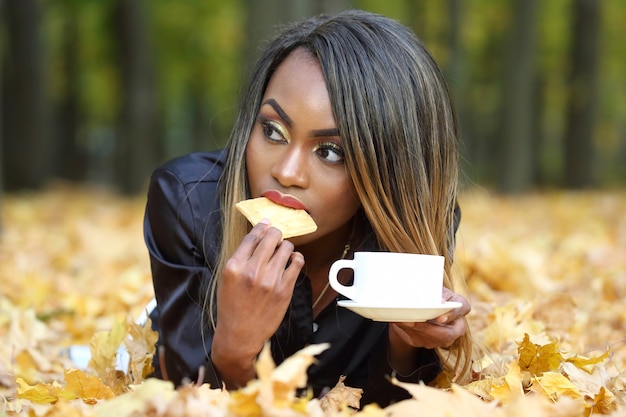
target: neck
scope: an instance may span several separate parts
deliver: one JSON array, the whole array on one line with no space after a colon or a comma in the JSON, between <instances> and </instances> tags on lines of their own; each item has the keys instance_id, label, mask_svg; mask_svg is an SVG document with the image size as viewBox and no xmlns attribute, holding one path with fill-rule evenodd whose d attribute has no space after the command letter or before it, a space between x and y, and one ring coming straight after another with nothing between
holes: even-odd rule
<instances>
[{"instance_id":1,"label":"neck","mask_svg":"<svg viewBox=\"0 0 626 417\"><path fill-rule=\"evenodd\" d=\"M307 244L298 246L296 249L304 255L306 272L309 277L316 275L321 271L323 274L327 274L331 264L342 257L346 245L351 243L351 224L349 224L350 227L343 228L317 241Z\"/></svg>"},{"instance_id":2,"label":"neck","mask_svg":"<svg viewBox=\"0 0 626 417\"><path fill-rule=\"evenodd\" d=\"M312 295L313 317L316 317L320 312L337 294L329 287L328 272L332 263L339 259L344 258L348 255L351 243L350 240L354 238L352 231L352 224L350 221L349 228L343 228L323 239L312 244L299 246L297 250L302 252L305 258L305 273L309 279L311 284Z\"/></svg>"}]
</instances>

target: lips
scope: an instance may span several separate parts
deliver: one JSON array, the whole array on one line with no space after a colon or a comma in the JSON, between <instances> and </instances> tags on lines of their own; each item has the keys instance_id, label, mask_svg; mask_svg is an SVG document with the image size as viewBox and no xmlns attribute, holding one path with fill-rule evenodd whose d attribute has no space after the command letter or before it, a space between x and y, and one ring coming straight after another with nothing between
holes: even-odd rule
<instances>
[{"instance_id":1,"label":"lips","mask_svg":"<svg viewBox=\"0 0 626 417\"><path fill-rule=\"evenodd\" d=\"M270 190L263 193L262 196L269 199L275 203L289 208L306 210L305 206L295 197L288 195L283 194L276 190Z\"/></svg>"}]
</instances>

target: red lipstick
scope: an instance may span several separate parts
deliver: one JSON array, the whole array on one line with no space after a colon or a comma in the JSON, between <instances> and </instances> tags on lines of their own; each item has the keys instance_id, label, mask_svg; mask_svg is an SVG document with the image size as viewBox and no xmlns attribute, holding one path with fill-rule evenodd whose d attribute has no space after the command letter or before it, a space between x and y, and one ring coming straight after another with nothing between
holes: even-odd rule
<instances>
[{"instance_id":1,"label":"red lipstick","mask_svg":"<svg viewBox=\"0 0 626 417\"><path fill-rule=\"evenodd\" d=\"M295 197L290 195L286 195L276 190L268 190L263 193L262 196L267 198L275 203L289 208L306 210L305 206Z\"/></svg>"}]
</instances>

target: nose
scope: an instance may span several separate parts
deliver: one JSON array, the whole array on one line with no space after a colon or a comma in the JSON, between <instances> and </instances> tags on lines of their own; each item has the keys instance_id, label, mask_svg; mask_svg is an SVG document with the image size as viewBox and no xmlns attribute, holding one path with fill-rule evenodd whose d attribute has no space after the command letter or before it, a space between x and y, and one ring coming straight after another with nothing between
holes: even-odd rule
<instances>
[{"instance_id":1,"label":"nose","mask_svg":"<svg viewBox=\"0 0 626 417\"><path fill-rule=\"evenodd\" d=\"M287 146L272 166L271 169L271 175L284 187L293 187L306 188L308 184L308 175L307 152L303 149L293 146Z\"/></svg>"}]
</instances>

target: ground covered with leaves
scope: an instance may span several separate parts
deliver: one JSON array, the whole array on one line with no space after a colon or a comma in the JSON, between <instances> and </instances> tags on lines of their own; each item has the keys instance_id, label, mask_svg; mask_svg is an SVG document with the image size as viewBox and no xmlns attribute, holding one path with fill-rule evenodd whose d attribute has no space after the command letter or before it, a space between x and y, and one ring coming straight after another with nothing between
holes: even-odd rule
<instances>
[{"instance_id":1,"label":"ground covered with leaves","mask_svg":"<svg viewBox=\"0 0 626 417\"><path fill-rule=\"evenodd\" d=\"M367 417L472 415L481 416L582 416L597 415L626 416L626 191L572 193L557 191L505 197L483 190L465 191L462 196L463 220L458 234L455 269L466 277L473 308L470 319L476 344L473 382L464 385L442 381L439 388L416 385L403 385L415 398L384 408L369 405L357 411L360 391L343 386L342 380L324 399L295 397L296 388L306 383L306 369L324 345L312 345L276 368L267 354L262 354L257 364L258 379L243 389L232 392L194 383L176 390L170 383L147 378L155 334L134 322L152 296L148 259L142 238L143 196L126 199L106 190L57 185L43 192L5 196L2 202L2 226L0 250L0 415L57 416L340 416L354 414ZM71 345L89 345L92 357L86 368L79 370L67 355ZM118 352L121 345L127 353L121 365Z\"/></svg>"}]
</instances>

